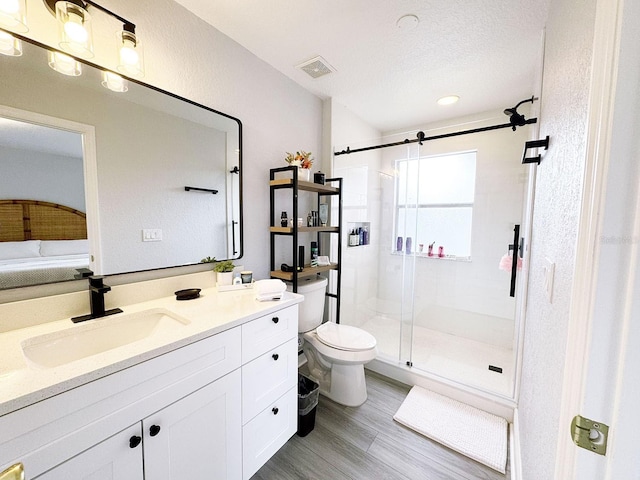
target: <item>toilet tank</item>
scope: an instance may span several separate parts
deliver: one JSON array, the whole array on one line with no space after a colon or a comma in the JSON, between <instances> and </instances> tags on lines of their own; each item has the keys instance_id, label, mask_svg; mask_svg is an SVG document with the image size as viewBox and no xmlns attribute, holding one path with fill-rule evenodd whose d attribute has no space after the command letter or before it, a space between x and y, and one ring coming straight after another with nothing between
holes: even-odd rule
<instances>
[{"instance_id":1,"label":"toilet tank","mask_svg":"<svg viewBox=\"0 0 640 480\"><path fill-rule=\"evenodd\" d=\"M298 329L299 333L307 332L316 328L322 323L325 303L325 294L327 283L327 278L308 278L308 279L298 279L298 289L297 293L304 296L304 301L299 304L299 316ZM287 290L292 292L292 284L287 283Z\"/></svg>"}]
</instances>

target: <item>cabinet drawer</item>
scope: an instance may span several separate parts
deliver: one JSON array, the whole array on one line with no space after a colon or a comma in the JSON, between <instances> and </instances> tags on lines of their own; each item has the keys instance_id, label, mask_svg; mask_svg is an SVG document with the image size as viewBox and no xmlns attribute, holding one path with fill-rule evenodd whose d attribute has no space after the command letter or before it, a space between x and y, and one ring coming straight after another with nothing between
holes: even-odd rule
<instances>
[{"instance_id":1,"label":"cabinet drawer","mask_svg":"<svg viewBox=\"0 0 640 480\"><path fill-rule=\"evenodd\" d=\"M242 402L243 424L245 424L292 387L297 385L298 356L297 351L297 338L294 338L262 355L249 363L242 368L242 384L243 398Z\"/></svg>"},{"instance_id":2,"label":"cabinet drawer","mask_svg":"<svg viewBox=\"0 0 640 480\"><path fill-rule=\"evenodd\" d=\"M247 424L243 428L243 479L248 479L278 451L297 430L297 389L295 386L273 403Z\"/></svg>"},{"instance_id":3,"label":"cabinet drawer","mask_svg":"<svg viewBox=\"0 0 640 480\"><path fill-rule=\"evenodd\" d=\"M298 329L297 325L298 311L298 306L295 305L262 317L242 325L242 364L246 363L291 339L297 337Z\"/></svg>"}]
</instances>

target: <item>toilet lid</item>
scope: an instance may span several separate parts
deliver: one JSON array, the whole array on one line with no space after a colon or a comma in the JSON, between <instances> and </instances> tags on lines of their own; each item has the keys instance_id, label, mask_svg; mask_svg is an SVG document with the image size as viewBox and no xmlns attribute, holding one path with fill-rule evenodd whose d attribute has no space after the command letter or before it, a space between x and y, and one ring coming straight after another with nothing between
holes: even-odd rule
<instances>
[{"instance_id":1,"label":"toilet lid","mask_svg":"<svg viewBox=\"0 0 640 480\"><path fill-rule=\"evenodd\" d=\"M361 329L352 326L336 324L332 322L328 322L316 328L316 333L319 340L326 345L343 350L356 351L368 350L376 346L376 339L369 333Z\"/></svg>"}]
</instances>

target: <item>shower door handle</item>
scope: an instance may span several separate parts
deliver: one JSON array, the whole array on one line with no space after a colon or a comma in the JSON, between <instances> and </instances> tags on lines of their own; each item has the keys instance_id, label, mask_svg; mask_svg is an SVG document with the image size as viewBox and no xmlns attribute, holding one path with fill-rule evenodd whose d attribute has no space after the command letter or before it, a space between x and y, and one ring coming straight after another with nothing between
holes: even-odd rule
<instances>
[{"instance_id":1,"label":"shower door handle","mask_svg":"<svg viewBox=\"0 0 640 480\"><path fill-rule=\"evenodd\" d=\"M514 236L513 245L509 245L509 249L513 248L512 261L511 271L510 290L510 296L515 297L516 278L517 270L518 258L520 250L519 244L520 236L520 225L515 224L514 229Z\"/></svg>"}]
</instances>

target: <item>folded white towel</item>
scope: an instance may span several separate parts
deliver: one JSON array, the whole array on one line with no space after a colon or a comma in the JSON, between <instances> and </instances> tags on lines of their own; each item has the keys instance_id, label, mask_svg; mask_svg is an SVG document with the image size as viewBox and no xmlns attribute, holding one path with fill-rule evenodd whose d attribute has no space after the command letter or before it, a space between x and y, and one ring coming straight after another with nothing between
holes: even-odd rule
<instances>
[{"instance_id":1,"label":"folded white towel","mask_svg":"<svg viewBox=\"0 0 640 480\"><path fill-rule=\"evenodd\" d=\"M278 279L268 279L264 280L259 280L255 282L254 287L256 291L256 300L263 301L280 300L286 290L286 284L282 281Z\"/></svg>"}]
</instances>

